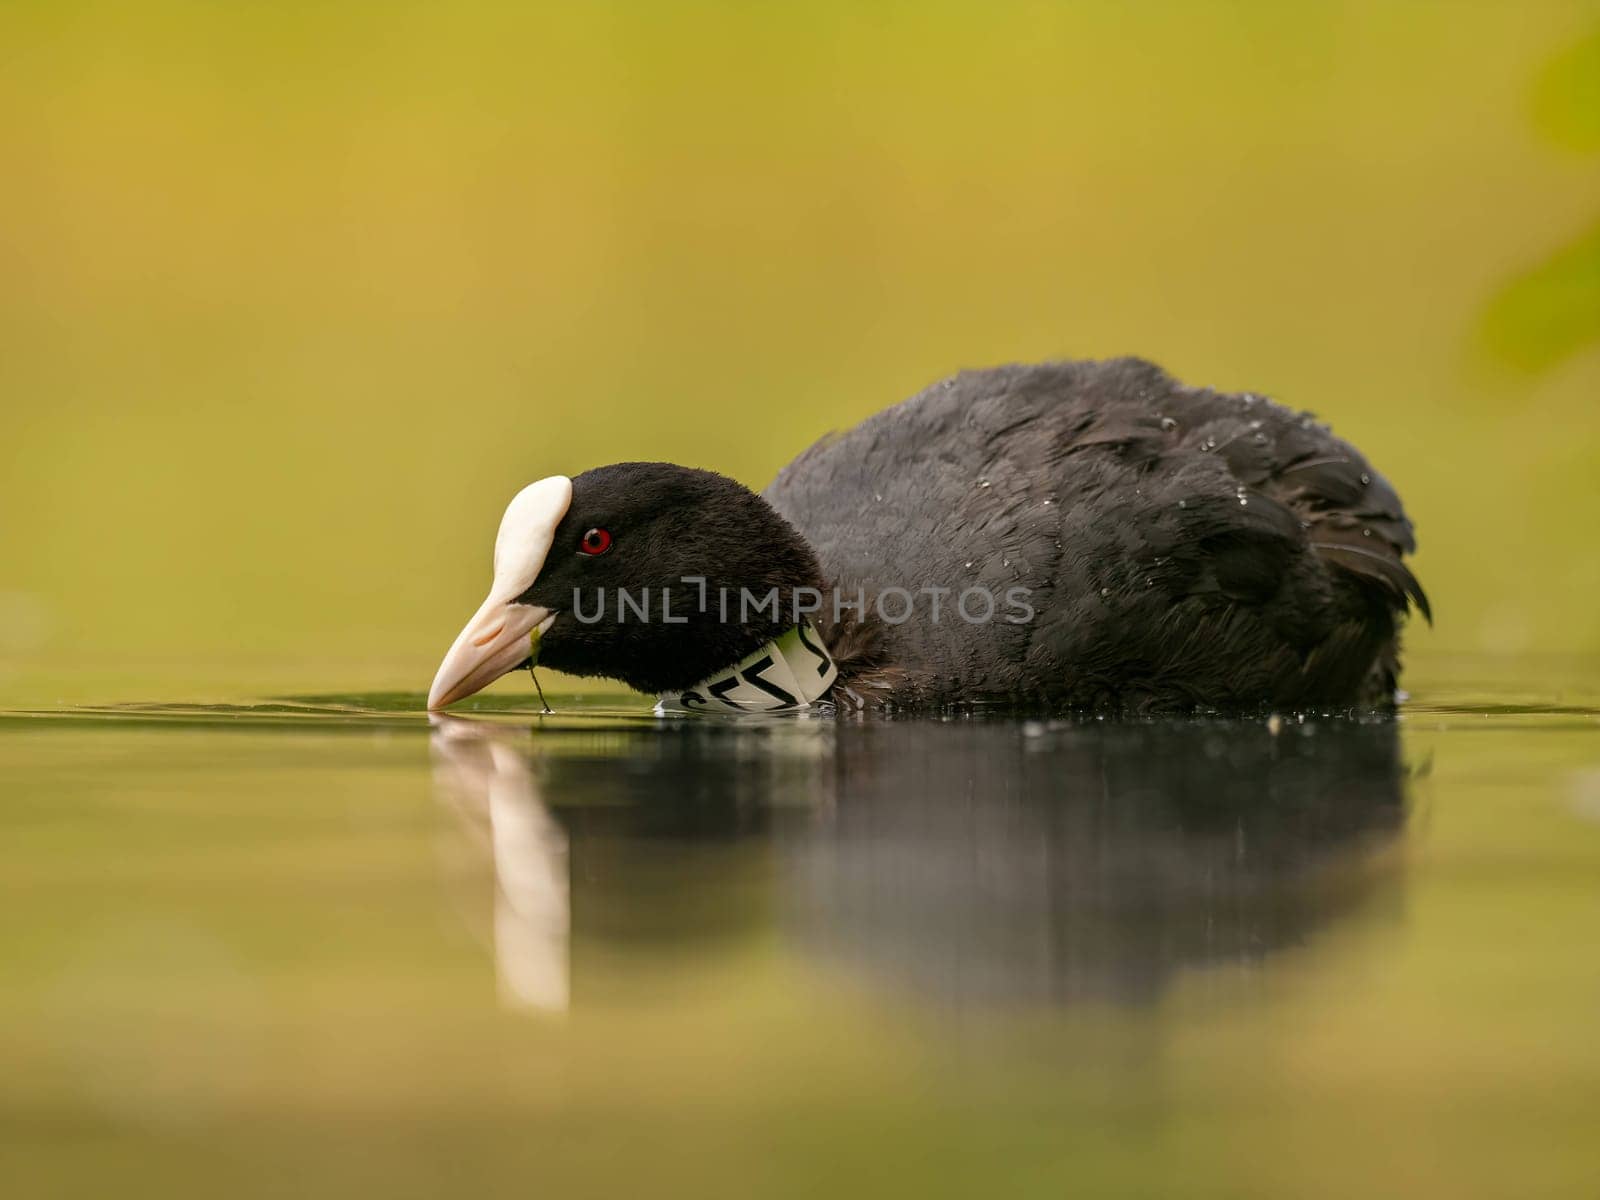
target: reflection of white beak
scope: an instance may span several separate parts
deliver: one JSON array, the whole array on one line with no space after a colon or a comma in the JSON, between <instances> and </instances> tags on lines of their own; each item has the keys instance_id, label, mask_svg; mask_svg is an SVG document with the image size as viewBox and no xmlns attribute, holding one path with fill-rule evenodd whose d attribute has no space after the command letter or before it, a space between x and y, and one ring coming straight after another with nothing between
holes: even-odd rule
<instances>
[{"instance_id":1,"label":"reflection of white beak","mask_svg":"<svg viewBox=\"0 0 1600 1200\"><path fill-rule=\"evenodd\" d=\"M435 716L433 747L441 766L450 768L444 780L465 811L488 816L495 876L494 917L495 958L502 999L510 1007L553 1013L567 1011L570 996L569 969L570 915L568 845L564 831L540 798L535 774L521 750L506 741L497 727L446 716Z\"/></svg>"},{"instance_id":2,"label":"reflection of white beak","mask_svg":"<svg viewBox=\"0 0 1600 1200\"><path fill-rule=\"evenodd\" d=\"M552 545L555 530L571 505L572 480L556 475L527 486L511 501L502 520L495 544L494 581L487 599L455 640L440 665L428 694L428 708L440 708L477 692L527 659L533 650L530 638L536 632L542 636L556 615L548 609L516 602L516 598L531 587L543 566Z\"/></svg>"},{"instance_id":3,"label":"reflection of white beak","mask_svg":"<svg viewBox=\"0 0 1600 1200\"><path fill-rule=\"evenodd\" d=\"M569 964L570 915L568 845L564 831L537 796L529 768L517 751L502 744L490 747L495 764L495 780L488 793L497 883L495 914L496 960L503 998L517 1006L552 1012L566 1011L570 1001Z\"/></svg>"}]
</instances>

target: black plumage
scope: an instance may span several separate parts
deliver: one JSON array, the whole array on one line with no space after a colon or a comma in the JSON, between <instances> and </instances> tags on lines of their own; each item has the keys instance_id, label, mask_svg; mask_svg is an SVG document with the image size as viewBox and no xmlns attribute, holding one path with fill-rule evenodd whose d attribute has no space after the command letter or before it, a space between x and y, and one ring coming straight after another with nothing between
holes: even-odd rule
<instances>
[{"instance_id":1,"label":"black plumage","mask_svg":"<svg viewBox=\"0 0 1600 1200\"><path fill-rule=\"evenodd\" d=\"M541 644L540 663L573 674L616 678L643 692L661 692L686 688L739 659L792 624L796 588L823 589L823 575L813 551L785 520L741 485L716 473L664 463L623 463L589 470L573 478L573 502L554 533L553 549L533 585L517 599L562 613ZM572 552L587 529L599 527L615 535L615 549L597 558ZM742 591L761 598L771 590L778 602L770 608L738 610ZM587 614L604 614L592 623L578 617ZM637 607L621 604L623 594Z\"/></svg>"},{"instance_id":2,"label":"black plumage","mask_svg":"<svg viewBox=\"0 0 1600 1200\"><path fill-rule=\"evenodd\" d=\"M1426 597L1402 557L1414 549L1413 531L1396 494L1356 450L1313 419L1258 396L1185 387L1148 361L1121 359L967 371L810 448L785 468L763 494L815 549L824 571L844 591L974 585L995 591L1027 586L1036 618L1024 623L921 622L837 631L857 693L914 705L990 699L1046 706L1133 709L1382 703L1392 697L1398 668L1397 630L1409 600L1428 614Z\"/></svg>"}]
</instances>

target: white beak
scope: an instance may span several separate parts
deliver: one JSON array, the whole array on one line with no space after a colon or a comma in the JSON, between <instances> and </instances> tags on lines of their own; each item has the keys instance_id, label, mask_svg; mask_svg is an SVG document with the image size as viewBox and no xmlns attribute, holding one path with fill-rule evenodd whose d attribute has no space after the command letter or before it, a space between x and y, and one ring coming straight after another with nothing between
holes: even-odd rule
<instances>
[{"instance_id":1,"label":"white beak","mask_svg":"<svg viewBox=\"0 0 1600 1200\"><path fill-rule=\"evenodd\" d=\"M439 667L428 695L428 707L435 710L475 693L522 663L533 653L532 635L544 633L557 616L551 609L515 602L533 584L549 553L556 528L571 505L571 480L557 475L530 485L517 494L505 512L496 540L493 584L487 598L453 643Z\"/></svg>"}]
</instances>

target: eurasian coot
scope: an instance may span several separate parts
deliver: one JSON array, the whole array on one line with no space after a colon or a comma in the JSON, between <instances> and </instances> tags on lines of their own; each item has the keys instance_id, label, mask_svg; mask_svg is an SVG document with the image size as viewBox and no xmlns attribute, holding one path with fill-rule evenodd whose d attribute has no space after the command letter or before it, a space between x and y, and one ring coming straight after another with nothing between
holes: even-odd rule
<instances>
[{"instance_id":1,"label":"eurasian coot","mask_svg":"<svg viewBox=\"0 0 1600 1200\"><path fill-rule=\"evenodd\" d=\"M1149 362L1131 358L966 371L811 447L789 464L760 496L713 472L660 463L622 463L533 483L511 502L498 532L492 592L442 661L428 705L446 706L531 660L576 675L612 677L686 710L775 710L828 701L843 709L990 704L1041 710L1156 711L1389 704L1397 682L1399 628L1410 604L1429 615L1426 596L1402 558L1414 549L1413 531L1395 492L1355 449L1313 418L1259 396L1183 386Z\"/></svg>"}]
</instances>

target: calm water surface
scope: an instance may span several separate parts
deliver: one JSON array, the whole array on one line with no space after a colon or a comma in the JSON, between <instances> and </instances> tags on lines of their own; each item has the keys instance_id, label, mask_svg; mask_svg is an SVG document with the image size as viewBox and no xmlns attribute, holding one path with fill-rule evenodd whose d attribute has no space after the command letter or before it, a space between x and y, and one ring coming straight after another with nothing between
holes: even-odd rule
<instances>
[{"instance_id":1,"label":"calm water surface","mask_svg":"<svg viewBox=\"0 0 1600 1200\"><path fill-rule=\"evenodd\" d=\"M1596 1196L1600 1182L1600 709L1582 670L1436 671L1396 720L1292 715L1281 721L1057 724L986 718L887 721L656 719L630 702L554 699L556 716L502 709L429 720L415 696L316 697L219 707L131 706L0 714L0 1166L8 1194L772 1196Z\"/></svg>"}]
</instances>

